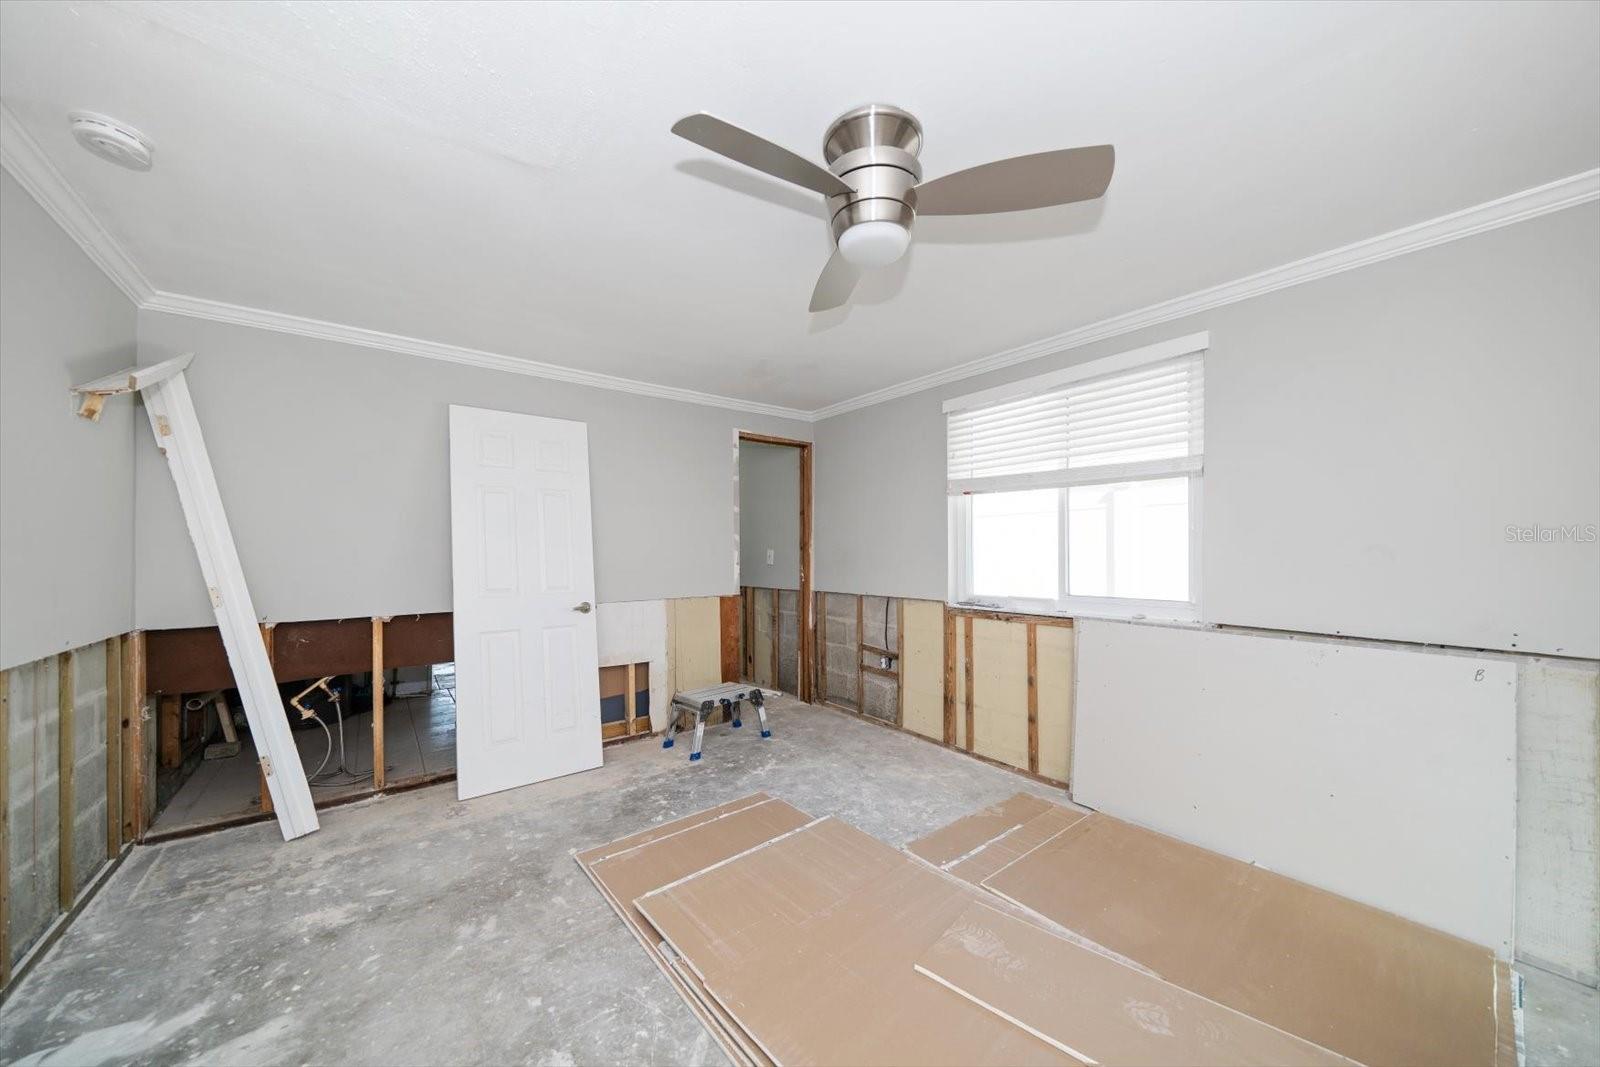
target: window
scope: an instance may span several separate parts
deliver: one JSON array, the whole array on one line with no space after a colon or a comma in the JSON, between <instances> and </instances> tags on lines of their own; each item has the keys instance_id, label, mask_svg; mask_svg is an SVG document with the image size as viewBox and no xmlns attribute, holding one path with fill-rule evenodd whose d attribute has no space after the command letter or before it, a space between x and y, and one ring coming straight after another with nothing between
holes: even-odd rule
<instances>
[{"instance_id":1,"label":"window","mask_svg":"<svg viewBox=\"0 0 1600 1067\"><path fill-rule=\"evenodd\" d=\"M1199 499L1203 464L1203 359L1208 340L1203 333L946 402L952 597L956 602L1036 612L1191 618L1197 615Z\"/></svg>"}]
</instances>

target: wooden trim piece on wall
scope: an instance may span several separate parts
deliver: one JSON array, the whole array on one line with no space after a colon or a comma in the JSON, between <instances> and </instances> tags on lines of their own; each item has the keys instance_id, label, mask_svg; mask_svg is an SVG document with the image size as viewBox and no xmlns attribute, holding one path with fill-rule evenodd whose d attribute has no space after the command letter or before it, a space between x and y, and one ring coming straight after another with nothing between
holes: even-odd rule
<instances>
[{"instance_id":1,"label":"wooden trim piece on wall","mask_svg":"<svg viewBox=\"0 0 1600 1067\"><path fill-rule=\"evenodd\" d=\"M1027 625L1027 683L1028 769L1030 773L1038 774L1039 755L1037 665L1038 657L1036 624L1030 621Z\"/></svg>"},{"instance_id":2,"label":"wooden trim piece on wall","mask_svg":"<svg viewBox=\"0 0 1600 1067\"><path fill-rule=\"evenodd\" d=\"M964 620L964 638L965 724L965 747L968 752L974 751L975 710L974 705L974 653L973 616L966 616Z\"/></svg>"},{"instance_id":3,"label":"wooden trim piece on wall","mask_svg":"<svg viewBox=\"0 0 1600 1067\"><path fill-rule=\"evenodd\" d=\"M375 792L381 792L386 786L385 715L385 669L384 630L386 619L373 617L371 621L371 678L372 700L372 787Z\"/></svg>"},{"instance_id":4,"label":"wooden trim piece on wall","mask_svg":"<svg viewBox=\"0 0 1600 1067\"><path fill-rule=\"evenodd\" d=\"M75 699L74 652L67 651L58 654L58 900L61 911L70 911L75 895L74 831L75 817Z\"/></svg>"},{"instance_id":5,"label":"wooden trim piece on wall","mask_svg":"<svg viewBox=\"0 0 1600 1067\"><path fill-rule=\"evenodd\" d=\"M1071 628L1075 622L1069 617L1030 614L966 607L956 605L947 607L949 611L962 618L1025 623L1032 625L1057 626Z\"/></svg>"}]
</instances>

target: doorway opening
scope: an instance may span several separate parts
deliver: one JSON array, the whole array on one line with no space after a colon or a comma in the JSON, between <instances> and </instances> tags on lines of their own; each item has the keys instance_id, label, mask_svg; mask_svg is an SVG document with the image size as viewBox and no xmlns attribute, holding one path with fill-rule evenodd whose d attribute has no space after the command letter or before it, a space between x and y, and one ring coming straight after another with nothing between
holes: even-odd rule
<instances>
[{"instance_id":1,"label":"doorway opening","mask_svg":"<svg viewBox=\"0 0 1600 1067\"><path fill-rule=\"evenodd\" d=\"M805 441L740 432L737 439L737 554L740 611L738 669L742 679L811 701L814 659L812 573L812 444Z\"/></svg>"}]
</instances>

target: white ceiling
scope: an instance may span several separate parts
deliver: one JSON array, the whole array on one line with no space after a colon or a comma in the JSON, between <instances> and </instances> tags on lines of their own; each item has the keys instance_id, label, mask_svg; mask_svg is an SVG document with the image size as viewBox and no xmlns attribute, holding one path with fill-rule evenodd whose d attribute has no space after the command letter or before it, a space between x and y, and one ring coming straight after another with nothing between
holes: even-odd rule
<instances>
[{"instance_id":1,"label":"white ceiling","mask_svg":"<svg viewBox=\"0 0 1600 1067\"><path fill-rule=\"evenodd\" d=\"M1161 5L789 4L72 3L12 0L0 6L0 98L157 289L702 391L809 410L1127 311L1600 166L1600 5L1590 3ZM813 157L833 116L867 100L900 103L924 122L929 177L1002 156L1105 141L1117 145L1117 174L1105 201L1007 216L919 219L910 255L862 284L852 307L813 317L805 308L830 244L819 197L723 162L667 132L678 116L706 109ZM87 155L70 140L64 115L76 107L106 112L138 127L157 144L154 171L132 174Z\"/></svg>"}]
</instances>

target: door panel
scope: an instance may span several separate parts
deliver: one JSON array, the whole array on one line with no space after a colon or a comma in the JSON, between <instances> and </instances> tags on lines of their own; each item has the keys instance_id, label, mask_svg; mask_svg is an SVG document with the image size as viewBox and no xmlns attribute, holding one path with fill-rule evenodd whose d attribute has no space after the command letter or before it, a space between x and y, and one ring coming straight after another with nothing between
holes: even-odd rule
<instances>
[{"instance_id":1,"label":"door panel","mask_svg":"<svg viewBox=\"0 0 1600 1067\"><path fill-rule=\"evenodd\" d=\"M579 607L593 604L594 590L586 425L571 421L453 406L450 410L452 529L457 697L458 794L463 799L600 766L601 745L595 614Z\"/></svg>"}]
</instances>

